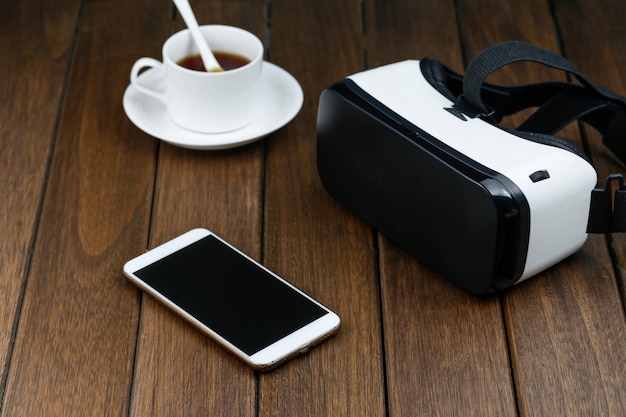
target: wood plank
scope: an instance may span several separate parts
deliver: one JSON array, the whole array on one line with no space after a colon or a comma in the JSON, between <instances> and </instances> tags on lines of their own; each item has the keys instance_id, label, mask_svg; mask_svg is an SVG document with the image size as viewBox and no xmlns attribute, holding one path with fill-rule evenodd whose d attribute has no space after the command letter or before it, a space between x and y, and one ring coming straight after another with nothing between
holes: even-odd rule
<instances>
[{"instance_id":1,"label":"wood plank","mask_svg":"<svg viewBox=\"0 0 626 417\"><path fill-rule=\"evenodd\" d=\"M303 109L297 118L268 141L265 219L265 264L335 311L342 317L343 327L336 337L313 349L308 354L260 377L260 416L279 415L360 416L385 415L384 384L378 286L375 253L370 229L331 199L324 190L318 177L315 159L315 140L317 105L320 93L332 83L363 68L363 45L358 1L273 1L271 18L271 60L293 74L301 83L306 98Z\"/></svg>"},{"instance_id":2,"label":"wood plank","mask_svg":"<svg viewBox=\"0 0 626 417\"><path fill-rule=\"evenodd\" d=\"M144 35L163 29L162 21L149 14L149 2L88 2L83 4L76 46L37 238L5 394L2 415L90 416L101 415L120 416L128 414L128 401L138 320L138 292L121 277L121 266L130 255L141 251L147 240L146 225L151 201L155 151L154 143L128 122L121 105L132 60L153 41ZM77 4L53 4L43 15L60 20L45 20L45 32L54 31L59 23L75 14ZM66 53L62 41L56 46L59 57ZM40 5L24 5L40 12Z\"/></svg>"},{"instance_id":3,"label":"wood plank","mask_svg":"<svg viewBox=\"0 0 626 417\"><path fill-rule=\"evenodd\" d=\"M617 254L617 271L621 276L621 298L609 256L605 250L598 250L606 243L603 236L593 236L579 255L586 271L577 281L568 276L574 301L572 308L563 307L559 302L557 322L559 326L554 338L565 337L570 348L555 350L554 355L558 365L563 371L565 382L557 381L564 390L553 397L544 398L541 394L542 404L557 401L571 415L621 415L626 408L626 391L624 387L626 340L626 326L623 307L624 288L623 283L624 235L613 235L612 248ZM564 54L593 81L624 95L626 91L626 78L623 73L626 31L623 26L626 8L623 2L602 1L598 2L588 1L569 3L558 1L554 5L555 16L561 32ZM602 146L598 134L591 129L585 129L601 185L608 173L625 172L624 166L616 161ZM545 331L555 325L541 320L538 331ZM544 372L537 375L543 380L554 381L554 376ZM533 379L527 383L531 391L538 381ZM533 361L526 353L522 360Z\"/></svg>"},{"instance_id":4,"label":"wood plank","mask_svg":"<svg viewBox=\"0 0 626 417\"><path fill-rule=\"evenodd\" d=\"M229 353L148 297L143 295L139 348L134 382L132 410L133 415L172 416L203 415L208 409L220 416L237 416L254 415L256 408L256 378L254 372ZM211 153L194 152L163 145L160 158L150 245L152 247L194 227L207 227L252 257L260 260L261 225L262 143L236 150Z\"/></svg>"},{"instance_id":5,"label":"wood plank","mask_svg":"<svg viewBox=\"0 0 626 417\"><path fill-rule=\"evenodd\" d=\"M5 238L0 241L0 416L255 415L508 415L621 415L626 407L624 383L626 342L624 263L626 248L624 235L592 236L581 251L553 268L499 296L475 297L463 292L376 233L326 194L317 176L315 160L316 107L321 90L343 77L368 67L409 58L437 58L461 73L468 58L488 45L504 39L523 39L564 53L593 80L625 95L626 3L619 0L533 0L522 2L457 0L424 5L408 0L331 1L228 0L192 3L201 23L235 24L252 30L266 42L268 59L293 73L305 89L305 105L294 121L263 141L231 151L197 152L166 145L141 132L124 116L121 101L132 63L140 56L160 57L162 43L170 33L185 26L174 15L171 0L87 2L62 0L49 4L0 0L0 97L0 143L0 190L5 196L0 218ZM197 225L208 227L338 312L345 323L338 336L269 374L257 374L126 282L120 270L127 259ZM491 78L496 82L528 82L563 75L535 66L516 66ZM625 172L625 167L602 148L597 133L582 129L600 173ZM582 144L578 127L572 125L562 136Z\"/></svg>"},{"instance_id":6,"label":"wood plank","mask_svg":"<svg viewBox=\"0 0 626 417\"><path fill-rule=\"evenodd\" d=\"M582 250L569 259L517 288L505 293L504 304L520 415L619 415L624 409L624 390L623 385L625 344L623 311L605 242L601 236L592 236ZM538 1L513 5L503 1L479 4L470 1L460 3L462 33L469 52L478 51L488 44L508 39L517 38L558 51L559 40L565 45L572 45L571 50L579 51L580 43L579 34L570 39L566 30L561 39L554 33L548 5ZM514 70L513 80L537 81L550 79L547 70L535 66ZM560 25L576 25L568 31L573 34L582 33L579 22L589 18L592 14L579 14L580 21L574 21L571 16L564 16ZM588 35L600 44L609 45L609 39L601 37L611 25L597 26ZM599 56L581 55L574 56L573 63L579 67L595 65ZM558 14L577 8L578 4L561 2L556 8ZM581 143L575 127L562 133L562 137ZM493 16L498 26L484 25L484 16ZM589 1L602 10L612 9ZM616 73L614 69L606 74Z\"/></svg>"},{"instance_id":7,"label":"wood plank","mask_svg":"<svg viewBox=\"0 0 626 417\"><path fill-rule=\"evenodd\" d=\"M624 409L624 352L626 352L623 317L610 264L602 236L591 236L585 247L571 258L508 294L505 309L510 333L513 365L515 369L520 411L521 416L542 416L550 414L569 416L585 416L620 415Z\"/></svg>"},{"instance_id":8,"label":"wood plank","mask_svg":"<svg viewBox=\"0 0 626 417\"><path fill-rule=\"evenodd\" d=\"M626 57L626 28L623 23L626 18L626 5L621 1L602 0L597 2L586 1L575 4L559 1L555 2L554 8L557 21L563 34L564 53L591 81L626 97L626 78L624 72ZM591 154L599 174L599 184L603 186L606 175L620 172L626 175L626 168L601 144L600 135L594 130L587 127L584 131L587 137ZM626 262L626 234L615 234L609 237L612 251L617 255L616 270L619 278L622 300L626 299L626 271L624 266Z\"/></svg>"},{"instance_id":9,"label":"wood plank","mask_svg":"<svg viewBox=\"0 0 626 417\"><path fill-rule=\"evenodd\" d=\"M395 416L430 415L463 415L492 416L515 415L515 403L509 367L505 333L498 296L481 298L472 296L454 286L385 238L380 237L380 253L389 413ZM453 2L424 3L414 2L380 2L369 2L366 17L366 27L371 29L367 44L368 65L375 66L390 62L427 57L438 60L457 71L463 72L461 49L457 33L455 10Z\"/></svg>"},{"instance_id":10,"label":"wood plank","mask_svg":"<svg viewBox=\"0 0 626 417\"><path fill-rule=\"evenodd\" d=\"M257 378L255 373L232 355L145 295L142 300L142 311L131 410L131 415L176 416L217 415L222 416L254 416L257 409ZM233 150L208 152L192 151L161 144L150 233L150 248L194 227L207 227L255 259L260 260L262 251L262 222L264 141ZM191 3L200 24L219 23L243 27L265 40L265 1L225 1L219 2ZM178 18L172 23L177 30L182 29L185 24Z\"/></svg>"},{"instance_id":11,"label":"wood plank","mask_svg":"<svg viewBox=\"0 0 626 417\"><path fill-rule=\"evenodd\" d=\"M0 293L3 301L0 306L0 393L4 392L14 333L21 308L21 298L29 268L29 264L36 228L56 126L58 107L61 100L71 48L78 7L78 2L74 0L57 2L56 7L46 7L46 13L41 13L40 6L28 1L15 2L7 1L0 2L0 69L3 78L0 84L0 112L2 119L0 126L0 141L2 148L0 155L0 193L2 200L0 211L0 228L6 238L0 239ZM27 69L38 68L36 72Z\"/></svg>"},{"instance_id":12,"label":"wood plank","mask_svg":"<svg viewBox=\"0 0 626 417\"><path fill-rule=\"evenodd\" d=\"M408 59L420 59L425 57L440 61L455 71L460 72L464 70L458 32L456 26L455 6L453 1L447 1L436 4L418 4L414 2L404 0L390 3L382 0L367 2L365 10L365 22L367 67L373 67Z\"/></svg>"}]
</instances>

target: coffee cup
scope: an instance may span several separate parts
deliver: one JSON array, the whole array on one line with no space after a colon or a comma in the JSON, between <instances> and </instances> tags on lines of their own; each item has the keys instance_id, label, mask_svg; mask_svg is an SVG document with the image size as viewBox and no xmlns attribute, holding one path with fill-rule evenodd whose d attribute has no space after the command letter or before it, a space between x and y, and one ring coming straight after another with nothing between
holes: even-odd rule
<instances>
[{"instance_id":1,"label":"coffee cup","mask_svg":"<svg viewBox=\"0 0 626 417\"><path fill-rule=\"evenodd\" d=\"M166 40L162 49L162 62L152 58L145 57L137 60L131 70L131 84L141 93L155 98L164 103L168 115L172 121L184 129L204 133L221 133L239 129L253 122L260 109L260 83L264 51L262 42L253 34L240 28L222 25L208 25L200 27L201 32L214 52L219 56L217 52L235 55L248 62L242 66L220 72L207 72L186 68L179 64L183 60L199 53L188 29L176 33ZM164 82L154 83L149 86L142 84L140 74L145 69L158 72L158 76L162 77ZM152 87L153 85L164 88L161 90Z\"/></svg>"}]
</instances>

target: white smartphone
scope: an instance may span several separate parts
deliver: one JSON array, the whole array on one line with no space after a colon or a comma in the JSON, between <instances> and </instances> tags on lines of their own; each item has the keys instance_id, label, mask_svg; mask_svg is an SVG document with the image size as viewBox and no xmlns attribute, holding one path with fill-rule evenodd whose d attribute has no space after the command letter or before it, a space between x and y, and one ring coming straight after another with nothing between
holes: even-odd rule
<instances>
[{"instance_id":1,"label":"white smartphone","mask_svg":"<svg viewBox=\"0 0 626 417\"><path fill-rule=\"evenodd\" d=\"M125 276L136 285L254 368L263 371L272 369L336 333L340 326L339 316L206 229L194 229L127 262L123 268Z\"/></svg>"}]
</instances>

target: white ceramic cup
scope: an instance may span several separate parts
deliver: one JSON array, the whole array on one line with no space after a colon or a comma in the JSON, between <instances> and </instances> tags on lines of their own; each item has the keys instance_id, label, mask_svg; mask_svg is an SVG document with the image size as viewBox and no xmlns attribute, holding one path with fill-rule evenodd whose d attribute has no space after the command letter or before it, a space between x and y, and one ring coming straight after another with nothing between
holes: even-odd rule
<instances>
[{"instance_id":1,"label":"white ceramic cup","mask_svg":"<svg viewBox=\"0 0 626 417\"><path fill-rule=\"evenodd\" d=\"M205 133L218 133L232 131L243 127L251 123L259 112L260 102L260 82L264 51L262 42L253 34L237 27L218 25L200 26L201 32L208 42L213 51L236 54L248 59L249 63L241 67L223 72L206 72L187 69L177 64L182 59L199 53L187 28L167 38L162 50L163 62L145 57L136 61L131 70L131 83L139 92L153 97L163 102L172 121L184 129ZM151 67L151 71L159 71L164 80L164 90L156 90L141 83L140 71Z\"/></svg>"}]
</instances>

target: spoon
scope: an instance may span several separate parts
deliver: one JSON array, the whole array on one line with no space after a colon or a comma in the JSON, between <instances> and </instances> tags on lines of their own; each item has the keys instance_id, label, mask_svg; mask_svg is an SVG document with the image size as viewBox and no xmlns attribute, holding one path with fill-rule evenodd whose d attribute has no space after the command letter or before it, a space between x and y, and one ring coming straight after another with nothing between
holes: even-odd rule
<instances>
[{"instance_id":1,"label":"spoon","mask_svg":"<svg viewBox=\"0 0 626 417\"><path fill-rule=\"evenodd\" d=\"M220 72L224 71L211 51L206 40L201 33L195 16L192 10L188 0L173 0L173 1L187 26L199 50L200 55L207 72Z\"/></svg>"}]
</instances>

